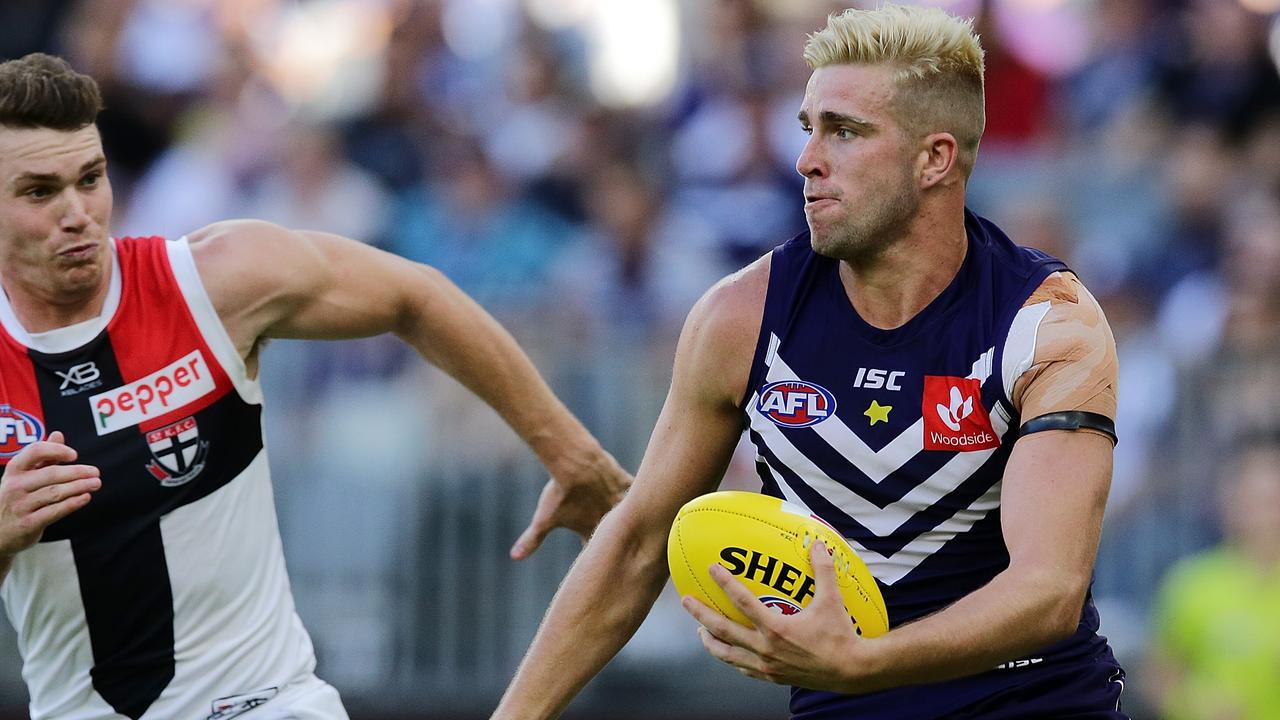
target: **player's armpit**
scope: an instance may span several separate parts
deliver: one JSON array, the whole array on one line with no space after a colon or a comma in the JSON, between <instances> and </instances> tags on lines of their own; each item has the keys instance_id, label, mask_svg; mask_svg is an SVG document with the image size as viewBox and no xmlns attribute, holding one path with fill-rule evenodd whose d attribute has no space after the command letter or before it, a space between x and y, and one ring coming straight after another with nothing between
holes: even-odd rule
<instances>
[{"instance_id":1,"label":"player's armpit","mask_svg":"<svg viewBox=\"0 0 1280 720\"><path fill-rule=\"evenodd\" d=\"M1050 307L1037 328L1032 365L1016 379L1010 398L1022 418L1027 421L1057 413L1085 413L1114 421L1116 413L1116 395L1118 364L1114 338L1098 303L1072 274L1054 273L1026 303L1049 301ZM1106 435L1105 430L1085 421L1079 429Z\"/></svg>"}]
</instances>

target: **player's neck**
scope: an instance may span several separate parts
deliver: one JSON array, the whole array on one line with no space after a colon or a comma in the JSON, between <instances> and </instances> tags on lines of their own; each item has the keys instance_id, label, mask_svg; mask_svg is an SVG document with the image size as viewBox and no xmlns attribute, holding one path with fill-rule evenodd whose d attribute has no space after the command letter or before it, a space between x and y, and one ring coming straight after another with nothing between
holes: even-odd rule
<instances>
[{"instance_id":1,"label":"player's neck","mask_svg":"<svg viewBox=\"0 0 1280 720\"><path fill-rule=\"evenodd\" d=\"M15 317L27 333L42 333L74 325L98 317L102 311L109 293L113 258L108 258L98 283L82 291L60 293L49 288L25 282L22 277L0 276L0 283Z\"/></svg>"},{"instance_id":2,"label":"player's neck","mask_svg":"<svg viewBox=\"0 0 1280 720\"><path fill-rule=\"evenodd\" d=\"M841 261L839 270L841 279L851 303L863 319L874 327L888 329L900 327L914 317L945 290L959 271L967 253L968 243L964 225L963 202L953 208L941 208L919 213L900 238L891 243L873 259L860 263Z\"/></svg>"}]
</instances>

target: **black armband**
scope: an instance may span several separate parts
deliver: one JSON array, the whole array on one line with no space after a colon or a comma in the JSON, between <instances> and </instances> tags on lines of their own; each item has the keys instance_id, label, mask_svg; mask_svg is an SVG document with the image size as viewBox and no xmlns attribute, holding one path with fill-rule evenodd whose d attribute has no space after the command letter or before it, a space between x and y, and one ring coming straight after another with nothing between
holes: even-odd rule
<instances>
[{"instance_id":1,"label":"black armband","mask_svg":"<svg viewBox=\"0 0 1280 720\"><path fill-rule=\"evenodd\" d=\"M1082 411L1064 411L1040 415L1022 424L1019 431L1019 436L1025 436L1033 433L1051 430L1074 430L1087 429L1096 431L1106 435L1112 440L1113 444L1118 442L1114 421L1102 414Z\"/></svg>"}]
</instances>

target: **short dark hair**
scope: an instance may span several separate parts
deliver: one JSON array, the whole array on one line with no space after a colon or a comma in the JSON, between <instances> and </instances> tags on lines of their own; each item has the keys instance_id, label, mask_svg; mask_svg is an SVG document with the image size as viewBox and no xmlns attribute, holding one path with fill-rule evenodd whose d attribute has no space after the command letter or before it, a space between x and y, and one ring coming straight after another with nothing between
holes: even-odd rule
<instances>
[{"instance_id":1,"label":"short dark hair","mask_svg":"<svg viewBox=\"0 0 1280 720\"><path fill-rule=\"evenodd\" d=\"M0 63L0 125L29 128L43 127L61 130L77 130L95 122L103 106L101 94L97 83L92 77L76 72L64 59L41 53L32 53L18 59Z\"/></svg>"}]
</instances>

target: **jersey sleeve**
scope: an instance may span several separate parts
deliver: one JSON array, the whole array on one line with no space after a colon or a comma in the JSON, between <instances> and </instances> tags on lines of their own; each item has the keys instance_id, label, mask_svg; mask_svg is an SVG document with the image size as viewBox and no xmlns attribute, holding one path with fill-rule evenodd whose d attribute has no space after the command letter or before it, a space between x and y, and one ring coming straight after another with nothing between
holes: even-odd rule
<instances>
[{"instance_id":1,"label":"jersey sleeve","mask_svg":"<svg viewBox=\"0 0 1280 720\"><path fill-rule=\"evenodd\" d=\"M1024 422L1053 413L1077 412L1098 414L1114 422L1116 415L1118 362L1114 338L1100 306L1074 274L1059 272L1048 277L1026 302L1024 308L1049 303L1035 331L1034 347L1029 365L1016 376L1010 398ZM1080 427L1082 431L1105 433L1088 427Z\"/></svg>"}]
</instances>

